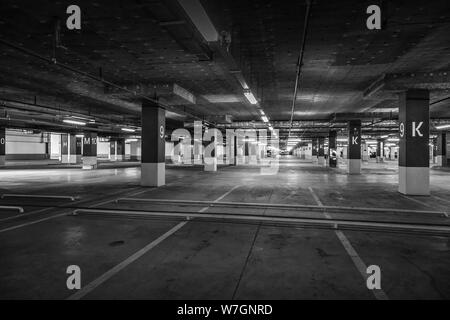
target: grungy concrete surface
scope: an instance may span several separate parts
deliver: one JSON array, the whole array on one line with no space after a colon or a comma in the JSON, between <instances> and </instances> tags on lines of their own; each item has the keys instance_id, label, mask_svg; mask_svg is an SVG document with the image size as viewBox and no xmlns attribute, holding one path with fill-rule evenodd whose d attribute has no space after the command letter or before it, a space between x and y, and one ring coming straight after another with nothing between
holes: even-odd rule
<instances>
[{"instance_id":1,"label":"grungy concrete surface","mask_svg":"<svg viewBox=\"0 0 450 320\"><path fill-rule=\"evenodd\" d=\"M450 172L431 170L431 197L405 197L397 192L397 169L395 163L365 163L359 176L347 176L343 164L334 170L289 157L280 159L279 173L273 176L261 175L257 166L221 166L217 172L204 172L200 166L185 167L167 166L167 185L159 188L143 188L139 186L140 168L109 166L101 170L85 171L75 168L54 169L33 167L0 170L0 193L12 193L50 195L75 195L76 201L30 198L14 198L0 199L0 205L22 205L26 213L19 215L6 211L0 211L0 299L65 299L76 293L66 288L66 267L75 264L81 268L82 289L94 281L94 288L82 294L82 299L373 299L382 297L366 287L366 279L361 273L361 266L378 265L381 270L381 285L384 296L390 299L450 299L450 241L448 236L404 233L390 230L340 230L348 242L342 240L335 229L223 219L191 219L150 216L146 218L92 214L70 215L75 208L98 208L128 210L152 210L172 212L191 212L320 218L449 225L448 217L413 211L448 211L450 196ZM330 212L327 217L322 211L268 209L264 208L208 207L201 205L160 204L137 202L114 202L121 197L148 199L228 201L233 202L338 206L384 208L383 212ZM126 260L156 240L158 244L146 250L130 263ZM181 223L181 227L162 240L157 239ZM388 209L406 209L402 214Z\"/></svg>"}]
</instances>

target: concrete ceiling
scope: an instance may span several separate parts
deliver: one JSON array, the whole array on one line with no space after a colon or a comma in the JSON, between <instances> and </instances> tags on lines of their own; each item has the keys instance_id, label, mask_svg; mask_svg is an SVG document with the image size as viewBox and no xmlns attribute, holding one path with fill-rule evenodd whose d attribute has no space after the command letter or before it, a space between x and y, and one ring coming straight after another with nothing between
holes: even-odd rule
<instances>
[{"instance_id":1,"label":"concrete ceiling","mask_svg":"<svg viewBox=\"0 0 450 320\"><path fill-rule=\"evenodd\" d=\"M71 114L96 118L96 123L90 128L108 134L120 133L120 126L139 126L141 99L156 100L167 108L168 125L175 128L184 122L202 119L223 128L230 120L253 127L262 125L257 106L249 104L243 94L242 80L246 82L275 126L287 131L283 123L289 120L294 87L296 63L300 47L306 7L304 1L234 0L204 0L200 2L218 33L225 31L232 35L229 51L217 42L208 42L177 0L91 1L78 1L82 14L82 30L70 31L65 27L66 9L72 1L23 1L3 0L0 4L0 125L59 130L71 130L60 120ZM342 126L346 119L363 113L374 130L396 130L390 121L396 119L397 93L408 88L429 88L431 93L431 115L435 120L450 118L450 37L450 6L448 1L380 1L383 21L382 30L371 31L366 28L366 7L378 1L345 0L339 1L317 0L313 2L294 120L298 129L303 123L314 132L326 132L326 126ZM174 83L195 96L194 103L173 93ZM54 49L54 32L60 21L60 44ZM58 64L50 63L54 57Z\"/></svg>"}]
</instances>

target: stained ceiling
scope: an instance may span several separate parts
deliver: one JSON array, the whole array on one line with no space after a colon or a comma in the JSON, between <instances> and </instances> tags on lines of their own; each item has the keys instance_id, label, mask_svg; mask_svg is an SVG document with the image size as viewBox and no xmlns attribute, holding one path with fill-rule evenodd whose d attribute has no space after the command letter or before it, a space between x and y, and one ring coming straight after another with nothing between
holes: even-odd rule
<instances>
[{"instance_id":1,"label":"stained ceiling","mask_svg":"<svg viewBox=\"0 0 450 320\"><path fill-rule=\"evenodd\" d=\"M60 121L70 115L96 119L90 128L105 134L119 134L122 126L139 127L142 99L156 101L166 107L169 126L174 128L195 120L204 120L221 128L237 126L264 127L258 109L264 110L273 125L285 134L289 125L294 88L296 65L302 39L306 6L304 1L244 0L205 0L199 1L218 34L227 34L231 41L228 47L219 41L207 41L191 16L177 0L77 1L82 13L82 30L69 30L65 27L66 9L72 1L24 1L2 0L0 7L0 126L68 131L75 129ZM313 134L325 134L331 128L345 128L345 120L360 116L374 132L396 131L397 93L409 88L428 88L431 98L430 115L436 122L450 120L450 5L448 1L375 1L347 0L337 1L315 0L312 4L294 116L294 132L305 130ZM378 4L382 10L382 30L366 29L366 9L369 4ZM258 105L253 105L244 97L244 82L258 99ZM192 96L194 100L174 94L174 86L179 86ZM59 38L55 45L55 32Z\"/></svg>"}]
</instances>

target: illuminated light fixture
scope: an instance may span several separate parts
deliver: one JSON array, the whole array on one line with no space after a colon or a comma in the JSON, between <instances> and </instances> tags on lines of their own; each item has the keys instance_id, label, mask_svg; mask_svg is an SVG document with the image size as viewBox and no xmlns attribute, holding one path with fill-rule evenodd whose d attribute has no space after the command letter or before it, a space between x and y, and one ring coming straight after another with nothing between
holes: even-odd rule
<instances>
[{"instance_id":1,"label":"illuminated light fixture","mask_svg":"<svg viewBox=\"0 0 450 320\"><path fill-rule=\"evenodd\" d=\"M385 138L389 138L389 136L387 135L382 135L384 136L380 136L380 138L385 139Z\"/></svg>"},{"instance_id":2,"label":"illuminated light fixture","mask_svg":"<svg viewBox=\"0 0 450 320\"><path fill-rule=\"evenodd\" d=\"M78 134L74 137L81 138L85 137L84 136L83 134Z\"/></svg>"},{"instance_id":3,"label":"illuminated light fixture","mask_svg":"<svg viewBox=\"0 0 450 320\"><path fill-rule=\"evenodd\" d=\"M393 142L398 142L399 140L399 138L390 138L386 141Z\"/></svg>"},{"instance_id":4,"label":"illuminated light fixture","mask_svg":"<svg viewBox=\"0 0 450 320\"><path fill-rule=\"evenodd\" d=\"M265 123L269 122L268 118L266 116L262 116L261 118Z\"/></svg>"},{"instance_id":5,"label":"illuminated light fixture","mask_svg":"<svg viewBox=\"0 0 450 320\"><path fill-rule=\"evenodd\" d=\"M273 131L274 130L272 126L268 125L270 126L268 127L270 131Z\"/></svg>"},{"instance_id":6,"label":"illuminated light fixture","mask_svg":"<svg viewBox=\"0 0 450 320\"><path fill-rule=\"evenodd\" d=\"M258 102L253 94L250 90L246 90L248 91L244 91L244 94L248 101L252 104L257 104Z\"/></svg>"},{"instance_id":7,"label":"illuminated light fixture","mask_svg":"<svg viewBox=\"0 0 450 320\"><path fill-rule=\"evenodd\" d=\"M265 112L261 109L259 110L262 116L265 116Z\"/></svg>"},{"instance_id":8,"label":"illuminated light fixture","mask_svg":"<svg viewBox=\"0 0 450 320\"><path fill-rule=\"evenodd\" d=\"M81 121L74 120L68 119L64 119L63 122L66 123L70 124L83 126L87 124L86 123Z\"/></svg>"},{"instance_id":9,"label":"illuminated light fixture","mask_svg":"<svg viewBox=\"0 0 450 320\"><path fill-rule=\"evenodd\" d=\"M122 131L127 132L135 132L135 130L134 129L126 128L121 128Z\"/></svg>"},{"instance_id":10,"label":"illuminated light fixture","mask_svg":"<svg viewBox=\"0 0 450 320\"><path fill-rule=\"evenodd\" d=\"M444 125L436 126L436 129L440 130L443 129L450 128L450 124L446 124L448 125Z\"/></svg>"},{"instance_id":11,"label":"illuminated light fixture","mask_svg":"<svg viewBox=\"0 0 450 320\"><path fill-rule=\"evenodd\" d=\"M340 142L348 142L348 139L346 138L338 138L337 141Z\"/></svg>"},{"instance_id":12,"label":"illuminated light fixture","mask_svg":"<svg viewBox=\"0 0 450 320\"><path fill-rule=\"evenodd\" d=\"M137 139L126 139L125 142L128 143L132 142L136 142L139 140Z\"/></svg>"}]
</instances>

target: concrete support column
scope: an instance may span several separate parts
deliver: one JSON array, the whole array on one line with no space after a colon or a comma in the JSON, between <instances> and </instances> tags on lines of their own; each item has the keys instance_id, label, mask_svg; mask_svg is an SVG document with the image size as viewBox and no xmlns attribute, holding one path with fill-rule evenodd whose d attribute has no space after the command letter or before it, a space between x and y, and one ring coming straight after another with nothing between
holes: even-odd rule
<instances>
[{"instance_id":1,"label":"concrete support column","mask_svg":"<svg viewBox=\"0 0 450 320\"><path fill-rule=\"evenodd\" d=\"M67 134L62 134L61 137L61 163L68 164L75 164L77 163L76 154L76 139L75 135Z\"/></svg>"},{"instance_id":2,"label":"concrete support column","mask_svg":"<svg viewBox=\"0 0 450 320\"><path fill-rule=\"evenodd\" d=\"M446 132L442 132L438 134L437 141L437 146L436 155L437 165L440 166L447 166L447 136Z\"/></svg>"},{"instance_id":3,"label":"concrete support column","mask_svg":"<svg viewBox=\"0 0 450 320\"><path fill-rule=\"evenodd\" d=\"M158 105L144 100L142 107L142 152L141 175L141 185L144 186L157 187L165 185L165 110Z\"/></svg>"},{"instance_id":4,"label":"concrete support column","mask_svg":"<svg viewBox=\"0 0 450 320\"><path fill-rule=\"evenodd\" d=\"M395 160L396 159L395 157L396 147L390 147L390 158L391 160Z\"/></svg>"},{"instance_id":5,"label":"concrete support column","mask_svg":"<svg viewBox=\"0 0 450 320\"><path fill-rule=\"evenodd\" d=\"M110 158L109 156L110 161L116 161L117 159L116 155L116 151L117 145L116 147L116 142L115 140L111 140L110 143Z\"/></svg>"},{"instance_id":6,"label":"concrete support column","mask_svg":"<svg viewBox=\"0 0 450 320\"><path fill-rule=\"evenodd\" d=\"M82 168L86 170L96 169L98 165L97 154L97 133L91 132L86 132L85 134L84 132L83 143L83 149Z\"/></svg>"},{"instance_id":7,"label":"concrete support column","mask_svg":"<svg viewBox=\"0 0 450 320\"><path fill-rule=\"evenodd\" d=\"M325 165L324 148L324 144L325 140L322 136L321 138L318 138L318 165L322 165L321 166Z\"/></svg>"},{"instance_id":8,"label":"concrete support column","mask_svg":"<svg viewBox=\"0 0 450 320\"><path fill-rule=\"evenodd\" d=\"M83 138L79 137L75 137L75 152L76 164L81 164L82 162L82 152Z\"/></svg>"},{"instance_id":9,"label":"concrete support column","mask_svg":"<svg viewBox=\"0 0 450 320\"><path fill-rule=\"evenodd\" d=\"M139 140L137 141L132 141L130 144L130 160L133 161L139 161L140 159L139 153L138 151L140 147L141 144Z\"/></svg>"},{"instance_id":10,"label":"concrete support column","mask_svg":"<svg viewBox=\"0 0 450 320\"><path fill-rule=\"evenodd\" d=\"M0 127L0 165L5 165L6 153L6 129Z\"/></svg>"},{"instance_id":11,"label":"concrete support column","mask_svg":"<svg viewBox=\"0 0 450 320\"><path fill-rule=\"evenodd\" d=\"M125 140L124 138L120 138L116 140L116 161L124 161L125 157Z\"/></svg>"},{"instance_id":12,"label":"concrete support column","mask_svg":"<svg viewBox=\"0 0 450 320\"><path fill-rule=\"evenodd\" d=\"M312 141L312 157L313 163L316 163L318 159L318 140L317 138L313 138Z\"/></svg>"},{"instance_id":13,"label":"concrete support column","mask_svg":"<svg viewBox=\"0 0 450 320\"><path fill-rule=\"evenodd\" d=\"M384 162L384 140L382 139L377 139L376 159L376 161L377 163L382 162Z\"/></svg>"},{"instance_id":14,"label":"concrete support column","mask_svg":"<svg viewBox=\"0 0 450 320\"><path fill-rule=\"evenodd\" d=\"M362 161L369 161L369 152L367 143L364 141L362 141L361 147L362 151L361 149L362 155Z\"/></svg>"},{"instance_id":15,"label":"concrete support column","mask_svg":"<svg viewBox=\"0 0 450 320\"><path fill-rule=\"evenodd\" d=\"M348 132L349 132L347 153L348 163L348 174L360 174L361 172L361 120L351 120L348 124Z\"/></svg>"},{"instance_id":16,"label":"concrete support column","mask_svg":"<svg viewBox=\"0 0 450 320\"><path fill-rule=\"evenodd\" d=\"M329 146L328 150L329 165L331 168L335 168L337 165L337 132L335 131L330 131L329 134Z\"/></svg>"},{"instance_id":17,"label":"concrete support column","mask_svg":"<svg viewBox=\"0 0 450 320\"><path fill-rule=\"evenodd\" d=\"M412 195L430 195L429 170L429 157L428 153L429 135L429 90L415 89L409 90L401 94L399 104L399 130L400 134L399 151L399 192L403 194Z\"/></svg>"}]
</instances>

